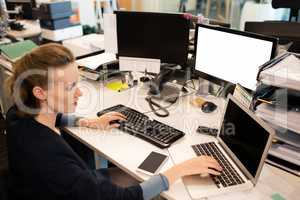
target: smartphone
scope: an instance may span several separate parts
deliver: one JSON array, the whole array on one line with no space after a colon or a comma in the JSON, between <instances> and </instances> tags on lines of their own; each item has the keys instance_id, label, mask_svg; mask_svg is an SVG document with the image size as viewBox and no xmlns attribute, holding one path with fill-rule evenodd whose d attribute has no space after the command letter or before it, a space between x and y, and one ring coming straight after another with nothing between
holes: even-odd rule
<instances>
[{"instance_id":1,"label":"smartphone","mask_svg":"<svg viewBox=\"0 0 300 200\"><path fill-rule=\"evenodd\" d=\"M166 160L167 160L168 156L160 153L155 152L151 152L143 162L138 166L137 171L139 171L149 175L154 175Z\"/></svg>"}]
</instances>

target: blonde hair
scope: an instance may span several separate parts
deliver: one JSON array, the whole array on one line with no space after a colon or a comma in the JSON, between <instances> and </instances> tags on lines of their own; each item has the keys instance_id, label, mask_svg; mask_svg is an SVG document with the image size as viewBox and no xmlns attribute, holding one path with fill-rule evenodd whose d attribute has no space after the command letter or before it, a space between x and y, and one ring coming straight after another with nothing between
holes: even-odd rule
<instances>
[{"instance_id":1,"label":"blonde hair","mask_svg":"<svg viewBox=\"0 0 300 200\"><path fill-rule=\"evenodd\" d=\"M26 107L30 109L40 109L40 103L38 99L34 96L32 91L35 86L46 88L48 81L48 73L29 73L33 70L38 70L42 71L47 72L49 68L55 68L62 67L74 62L75 58L70 50L60 44L50 43L51 44L42 45L39 47L34 49L29 53L25 55L14 63L13 64L13 75L7 80L6 85L7 92L12 96L14 102L17 106L19 112L20 110L23 114L32 115L36 114L24 112L24 108L20 108L16 101L18 97L22 104ZM17 82L20 77L24 78L18 84L18 88L16 88ZM13 95L16 89L20 91L18 96ZM23 75L26 74L26 76Z\"/></svg>"}]
</instances>

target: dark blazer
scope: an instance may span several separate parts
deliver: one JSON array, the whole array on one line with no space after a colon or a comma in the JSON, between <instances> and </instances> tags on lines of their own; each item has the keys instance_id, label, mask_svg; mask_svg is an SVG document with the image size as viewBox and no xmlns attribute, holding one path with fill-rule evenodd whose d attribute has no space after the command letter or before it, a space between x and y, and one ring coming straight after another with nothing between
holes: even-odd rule
<instances>
[{"instance_id":1,"label":"dark blazer","mask_svg":"<svg viewBox=\"0 0 300 200\"><path fill-rule=\"evenodd\" d=\"M119 199L126 200L136 200L143 199L142 189L139 185L127 188L121 188L110 182L108 178L101 174L89 169L81 159L65 141L62 137L46 126L29 117L19 117L16 114L16 109L12 107L7 114L8 128L7 126L8 140L8 154L10 170L11 186L12 193L10 199L27 200L107 200L115 200Z\"/></svg>"}]
</instances>

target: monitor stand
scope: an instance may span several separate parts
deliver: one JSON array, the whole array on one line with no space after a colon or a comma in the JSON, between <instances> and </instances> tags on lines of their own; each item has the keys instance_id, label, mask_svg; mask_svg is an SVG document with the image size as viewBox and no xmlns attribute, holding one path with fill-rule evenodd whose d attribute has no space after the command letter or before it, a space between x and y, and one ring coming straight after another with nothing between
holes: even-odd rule
<instances>
[{"instance_id":1,"label":"monitor stand","mask_svg":"<svg viewBox=\"0 0 300 200\"><path fill-rule=\"evenodd\" d=\"M224 86L221 86L221 88L217 95L218 95L218 97L224 98L226 99L228 95L229 94L233 94L234 92L235 86L237 85L229 83Z\"/></svg>"},{"instance_id":2,"label":"monitor stand","mask_svg":"<svg viewBox=\"0 0 300 200\"><path fill-rule=\"evenodd\" d=\"M207 95L214 96L223 98L227 98L227 96L229 93L233 94L235 88L235 84L229 83L222 85L215 84L209 81L202 78L199 78L198 87L197 93L195 94L202 96L209 96Z\"/></svg>"}]
</instances>

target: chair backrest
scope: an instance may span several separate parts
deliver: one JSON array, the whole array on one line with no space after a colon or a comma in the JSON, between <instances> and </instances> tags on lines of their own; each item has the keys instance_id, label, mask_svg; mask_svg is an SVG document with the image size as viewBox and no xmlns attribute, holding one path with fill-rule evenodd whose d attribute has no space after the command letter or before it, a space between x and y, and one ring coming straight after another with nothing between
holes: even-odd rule
<instances>
[{"instance_id":1,"label":"chair backrest","mask_svg":"<svg viewBox=\"0 0 300 200\"><path fill-rule=\"evenodd\" d=\"M0 67L0 98L1 108L3 113L6 113L11 106L12 106L12 102L13 102L11 97L5 92L5 82L7 78L11 76L11 72L10 72L2 67Z\"/></svg>"},{"instance_id":2,"label":"chair backrest","mask_svg":"<svg viewBox=\"0 0 300 200\"><path fill-rule=\"evenodd\" d=\"M7 145L5 129L5 120L2 114L1 112L0 117L0 176L2 172L7 170L8 168L7 150Z\"/></svg>"},{"instance_id":3,"label":"chair backrest","mask_svg":"<svg viewBox=\"0 0 300 200\"><path fill-rule=\"evenodd\" d=\"M5 200L8 199L8 159L6 135L5 129L6 125L5 120L1 112L0 114L0 198L1 200Z\"/></svg>"},{"instance_id":4,"label":"chair backrest","mask_svg":"<svg viewBox=\"0 0 300 200\"><path fill-rule=\"evenodd\" d=\"M288 49L288 51L293 52L300 53L300 23L294 22L271 21L266 21L264 22L246 22L245 25L245 31L262 34L265 35L277 37L279 38L279 43L281 44L285 44L291 42L293 42L292 46Z\"/></svg>"}]
</instances>

